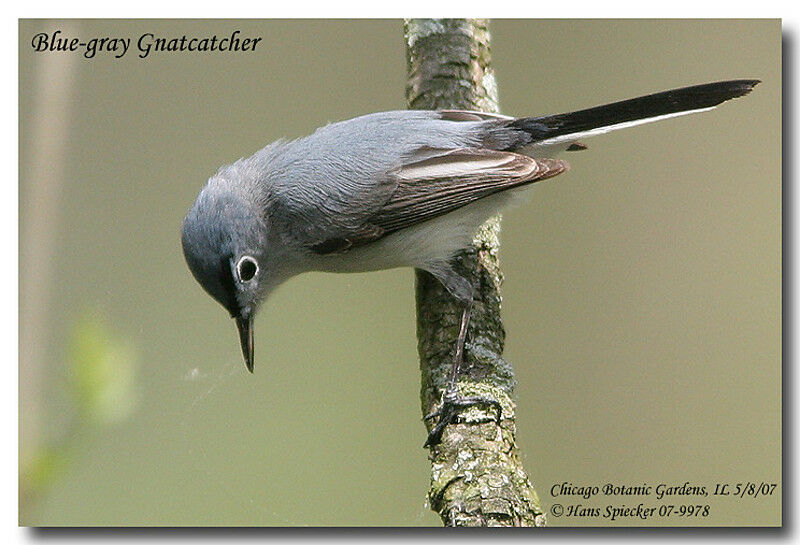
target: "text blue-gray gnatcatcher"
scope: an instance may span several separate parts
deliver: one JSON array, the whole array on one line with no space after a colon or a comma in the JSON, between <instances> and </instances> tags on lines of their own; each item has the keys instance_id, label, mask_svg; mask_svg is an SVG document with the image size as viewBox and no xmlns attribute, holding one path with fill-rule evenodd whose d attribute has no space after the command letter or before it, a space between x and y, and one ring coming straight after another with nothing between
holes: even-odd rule
<instances>
[{"instance_id":1,"label":"text blue-gray gnatcatcher","mask_svg":"<svg viewBox=\"0 0 800 545\"><path fill-rule=\"evenodd\" d=\"M491 400L458 397L456 386L473 298L472 284L453 269L451 259L460 250L468 247L480 225L536 182L562 173L569 167L564 161L548 158L561 151L586 149L578 140L625 127L711 109L730 99L748 94L759 80L735 80L682 88L565 114L518 118L468 111L396 111L372 114L325 126L303 139L275 142L246 158L221 168L203 188L184 220L182 234L183 251L191 272L204 289L227 309L236 322L247 369L253 371L253 318L259 306L277 285L304 271L357 272L410 266L429 271L464 307L449 385L439 410L429 417L440 417L425 445L438 443L443 430L462 407Z\"/></svg>"}]
</instances>

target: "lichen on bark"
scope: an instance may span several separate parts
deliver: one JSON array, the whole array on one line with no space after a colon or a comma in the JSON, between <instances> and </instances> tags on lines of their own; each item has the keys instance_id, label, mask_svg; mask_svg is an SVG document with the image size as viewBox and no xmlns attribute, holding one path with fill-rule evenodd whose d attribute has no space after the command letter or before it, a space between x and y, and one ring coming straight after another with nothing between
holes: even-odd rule
<instances>
[{"instance_id":1,"label":"lichen on bark","mask_svg":"<svg viewBox=\"0 0 800 545\"><path fill-rule=\"evenodd\" d=\"M447 526L543 526L546 519L532 484L522 465L515 439L514 373L510 364L502 357L505 335L500 315L502 274L498 260L500 220L499 215L487 222L476 236L472 246L455 258L456 269L474 284L475 300L466 345L459 390L464 396L479 395L497 400L502 408L500 422L495 408L476 406L463 412L457 422L446 427L441 444L431 448L431 486L428 496L430 504ZM486 19L409 19L405 23L408 74L406 90L407 106L412 109L463 109L498 113L497 87L490 63L490 38ZM449 376L462 308L434 277L419 269L416 273L417 329L422 386L421 391L422 414L429 414L438 406Z\"/></svg>"}]
</instances>

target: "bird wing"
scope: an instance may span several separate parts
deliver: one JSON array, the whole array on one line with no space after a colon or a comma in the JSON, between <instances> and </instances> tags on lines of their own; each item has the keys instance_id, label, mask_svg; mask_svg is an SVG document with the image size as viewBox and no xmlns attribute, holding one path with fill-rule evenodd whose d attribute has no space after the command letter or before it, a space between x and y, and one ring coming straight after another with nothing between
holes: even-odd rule
<instances>
[{"instance_id":1,"label":"bird wing","mask_svg":"<svg viewBox=\"0 0 800 545\"><path fill-rule=\"evenodd\" d=\"M564 161L549 159L536 159L515 153L483 149L464 148L449 150L424 149L390 174L397 185L385 203L360 226L348 233L314 244L310 249L319 254L340 253L355 247L370 243L392 233L446 214L495 193L555 176L569 167Z\"/></svg>"},{"instance_id":2,"label":"bird wing","mask_svg":"<svg viewBox=\"0 0 800 545\"><path fill-rule=\"evenodd\" d=\"M442 120L453 121L485 121L489 120L510 121L515 121L514 117L508 116L501 114L481 112L469 110L437 110L436 112Z\"/></svg>"}]
</instances>

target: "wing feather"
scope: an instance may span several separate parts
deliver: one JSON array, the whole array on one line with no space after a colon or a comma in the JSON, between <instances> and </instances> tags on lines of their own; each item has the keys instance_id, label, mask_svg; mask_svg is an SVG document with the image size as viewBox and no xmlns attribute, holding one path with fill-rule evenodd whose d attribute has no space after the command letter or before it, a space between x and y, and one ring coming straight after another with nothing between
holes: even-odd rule
<instances>
[{"instance_id":1,"label":"wing feather","mask_svg":"<svg viewBox=\"0 0 800 545\"><path fill-rule=\"evenodd\" d=\"M399 230L424 222L453 211L495 193L555 176L568 168L567 162L551 159L536 159L515 153L483 149L464 149L445 150L434 157L428 149L422 159L410 161L391 173L396 181L396 188L386 203L360 228L349 236L341 237L334 241L325 241L312 248L316 253L340 253L354 247L370 243Z\"/></svg>"}]
</instances>

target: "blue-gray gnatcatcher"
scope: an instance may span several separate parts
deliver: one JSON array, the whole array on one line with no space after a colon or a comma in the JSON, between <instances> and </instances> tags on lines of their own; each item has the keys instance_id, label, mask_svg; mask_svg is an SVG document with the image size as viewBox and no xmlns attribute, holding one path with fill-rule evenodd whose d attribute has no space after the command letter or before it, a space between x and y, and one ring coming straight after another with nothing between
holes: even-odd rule
<instances>
[{"instance_id":1,"label":"blue-gray gnatcatcher","mask_svg":"<svg viewBox=\"0 0 800 545\"><path fill-rule=\"evenodd\" d=\"M261 303L278 284L304 271L357 272L411 266L431 272L464 307L450 381L438 413L439 421L425 444L437 444L443 430L462 407L488 400L458 397L456 386L473 298L472 284L456 272L449 261L460 250L468 247L478 227L533 183L562 173L569 167L564 161L548 158L561 151L586 149L579 139L626 127L714 108L722 102L748 94L759 80L735 80L682 88L565 114L518 118L468 111L396 111L372 114L325 126L304 139L274 142L247 158L221 168L203 188L183 222L182 241L185 258L194 277L236 320L246 367L253 372L253 318Z\"/></svg>"}]
</instances>

